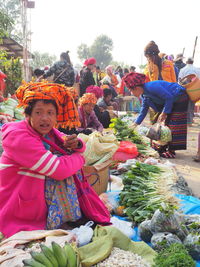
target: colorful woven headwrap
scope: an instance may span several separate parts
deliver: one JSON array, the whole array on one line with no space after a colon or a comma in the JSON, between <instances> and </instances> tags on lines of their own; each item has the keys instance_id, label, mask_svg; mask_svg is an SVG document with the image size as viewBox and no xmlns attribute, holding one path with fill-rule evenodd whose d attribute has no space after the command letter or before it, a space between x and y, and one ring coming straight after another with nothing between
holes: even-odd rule
<instances>
[{"instance_id":1,"label":"colorful woven headwrap","mask_svg":"<svg viewBox=\"0 0 200 267\"><path fill-rule=\"evenodd\" d=\"M85 104L87 104L91 103L95 105L97 101L97 99L93 93L85 93L79 100L79 105L82 106Z\"/></svg>"},{"instance_id":2,"label":"colorful woven headwrap","mask_svg":"<svg viewBox=\"0 0 200 267\"><path fill-rule=\"evenodd\" d=\"M142 85L146 82L147 78L146 75L140 73L132 72L128 74L124 77L124 81L126 85L129 89L134 89L134 87L141 85Z\"/></svg>"},{"instance_id":3,"label":"colorful woven headwrap","mask_svg":"<svg viewBox=\"0 0 200 267\"><path fill-rule=\"evenodd\" d=\"M98 99L103 96L103 91L100 87L92 85L90 87L89 85L86 89L86 93L93 93L96 97Z\"/></svg>"},{"instance_id":4,"label":"colorful woven headwrap","mask_svg":"<svg viewBox=\"0 0 200 267\"><path fill-rule=\"evenodd\" d=\"M58 107L57 123L57 127L67 127L71 128L81 126L78 117L78 112L71 93L69 92L69 88L61 84L52 83L48 83L48 81L44 81L42 82L28 82L30 83L23 82L21 86L17 89L16 94L17 99L18 98L19 102L19 106L27 107L30 101L36 99L38 100L51 99L55 101Z\"/></svg>"},{"instance_id":5,"label":"colorful woven headwrap","mask_svg":"<svg viewBox=\"0 0 200 267\"><path fill-rule=\"evenodd\" d=\"M76 88L74 87L67 87L67 88L71 94L73 99L74 99L75 102L77 100L79 96L78 97L78 92Z\"/></svg>"}]
</instances>

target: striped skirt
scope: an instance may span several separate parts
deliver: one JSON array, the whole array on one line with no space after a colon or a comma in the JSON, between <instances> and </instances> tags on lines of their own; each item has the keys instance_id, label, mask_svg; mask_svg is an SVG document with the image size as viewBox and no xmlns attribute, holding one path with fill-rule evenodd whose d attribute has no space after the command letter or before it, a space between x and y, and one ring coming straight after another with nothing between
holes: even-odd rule
<instances>
[{"instance_id":1,"label":"striped skirt","mask_svg":"<svg viewBox=\"0 0 200 267\"><path fill-rule=\"evenodd\" d=\"M173 105L172 111L168 116L165 123L170 129L172 133L172 141L168 144L169 148L169 150L186 150L187 146L187 115L188 101L189 99L187 94L185 92Z\"/></svg>"}]
</instances>

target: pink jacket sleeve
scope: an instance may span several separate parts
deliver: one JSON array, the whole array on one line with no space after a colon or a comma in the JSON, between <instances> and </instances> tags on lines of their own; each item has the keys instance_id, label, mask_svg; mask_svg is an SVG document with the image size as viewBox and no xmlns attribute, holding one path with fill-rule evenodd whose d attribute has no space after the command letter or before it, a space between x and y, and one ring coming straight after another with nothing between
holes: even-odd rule
<instances>
[{"instance_id":1,"label":"pink jacket sleeve","mask_svg":"<svg viewBox=\"0 0 200 267\"><path fill-rule=\"evenodd\" d=\"M54 155L48 150L46 150L42 142L39 137L33 136L23 130L17 130L17 135L15 131L11 131L3 143L3 145L6 156L13 160L13 164L19 165L19 167L47 176L51 177L55 179L60 180L64 179L76 173L80 169L82 168L85 162L84 158L79 152L75 152L71 155L58 156Z\"/></svg>"}]
</instances>

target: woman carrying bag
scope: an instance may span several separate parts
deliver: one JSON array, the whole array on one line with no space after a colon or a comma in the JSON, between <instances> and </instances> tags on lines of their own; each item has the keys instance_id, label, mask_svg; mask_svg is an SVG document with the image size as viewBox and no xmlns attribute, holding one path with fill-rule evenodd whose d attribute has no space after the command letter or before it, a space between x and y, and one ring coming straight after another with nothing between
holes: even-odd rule
<instances>
[{"instance_id":1,"label":"woman carrying bag","mask_svg":"<svg viewBox=\"0 0 200 267\"><path fill-rule=\"evenodd\" d=\"M19 87L16 93L18 99L21 106L25 108L26 119L24 121L7 123L2 128L2 143L4 151L0 160L0 230L6 238L20 231L25 231L60 228L64 223L71 222L75 222L82 218L93 221L100 224L109 223L110 220L109 213L103 204L83 176L81 170L85 162L84 158L82 154L85 149L85 144L79 139L75 135L67 136L57 130L54 126L67 127L73 128L80 126L77 109L69 91L64 85L54 84L44 82L36 83L30 82ZM88 203L92 202L96 207L95 211L97 215L96 218L93 213L88 214L92 208L88 204L86 208L82 203L82 196L79 192L84 192L82 186L87 187L88 194L83 196L88 198Z\"/></svg>"},{"instance_id":2,"label":"woman carrying bag","mask_svg":"<svg viewBox=\"0 0 200 267\"><path fill-rule=\"evenodd\" d=\"M187 116L188 96L184 87L176 83L172 83L164 81L158 81L146 82L147 78L144 74L136 73L131 72L125 78L126 85L136 97L142 96L142 105L140 113L135 121L134 126L141 124L148 112L149 108L151 108L156 112L160 115L155 118L154 122L164 122L170 128L172 135L172 141L165 146L157 147L159 153L161 157L168 158L175 158L175 150L186 150L187 134Z\"/></svg>"}]
</instances>

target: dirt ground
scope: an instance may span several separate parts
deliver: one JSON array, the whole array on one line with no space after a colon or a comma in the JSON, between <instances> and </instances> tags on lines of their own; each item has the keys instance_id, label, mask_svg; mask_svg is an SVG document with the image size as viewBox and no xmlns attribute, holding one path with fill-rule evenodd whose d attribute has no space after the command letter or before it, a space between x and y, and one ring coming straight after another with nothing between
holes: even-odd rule
<instances>
[{"instance_id":1,"label":"dirt ground","mask_svg":"<svg viewBox=\"0 0 200 267\"><path fill-rule=\"evenodd\" d=\"M176 165L175 167L180 174L185 178L189 186L192 190L195 196L200 198L200 162L198 163L194 161L193 161L192 157L196 154L197 150L198 134L200 131L200 118L195 116L194 120L194 124L190 127L188 127L188 134L187 141L188 139L187 146L187 150L179 151L176 152L176 159L170 159L169 161L175 164Z\"/></svg>"}]
</instances>

